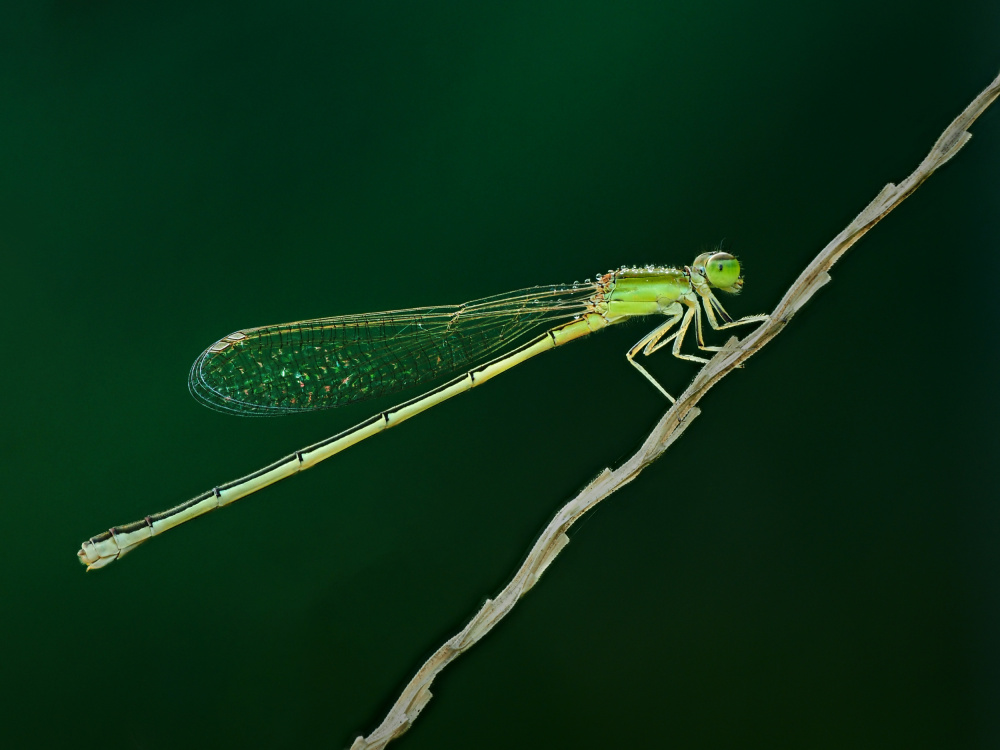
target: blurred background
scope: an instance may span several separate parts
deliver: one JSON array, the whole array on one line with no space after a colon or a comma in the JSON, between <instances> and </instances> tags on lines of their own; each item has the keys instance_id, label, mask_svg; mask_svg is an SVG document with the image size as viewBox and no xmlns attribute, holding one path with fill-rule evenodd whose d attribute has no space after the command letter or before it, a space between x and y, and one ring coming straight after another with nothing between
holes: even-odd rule
<instances>
[{"instance_id":1,"label":"blurred background","mask_svg":"<svg viewBox=\"0 0 1000 750\"><path fill-rule=\"evenodd\" d=\"M0 280L8 332L2 371L2 674L8 690L0 718L5 747L242 748L345 747L374 728L420 663L504 585L551 514L599 472L633 452L667 406L622 355L653 323L627 325L542 357L296 478L171 533L99 573L85 574L73 555L84 538L175 504L354 424L395 399L306 416L254 421L211 412L188 396L185 375L199 351L234 329L312 317L457 302L535 284L580 280L624 263L684 264L722 239L745 264L745 293L725 303L735 316L770 311L807 262L889 182L905 178L948 123L1000 70L1000 5L982 0L948 12L906 3L420 2L174 3L150 7L111 1L5 5L0 12ZM686 748L991 748L1000 746L1000 511L997 500L997 279L1000 272L1000 104L975 124L972 143L837 264L830 283L779 338L702 401L703 415L659 462L571 531L572 543L510 617L433 684L435 698L399 748L656 746ZM646 366L678 393L696 368L662 353Z\"/></svg>"}]
</instances>

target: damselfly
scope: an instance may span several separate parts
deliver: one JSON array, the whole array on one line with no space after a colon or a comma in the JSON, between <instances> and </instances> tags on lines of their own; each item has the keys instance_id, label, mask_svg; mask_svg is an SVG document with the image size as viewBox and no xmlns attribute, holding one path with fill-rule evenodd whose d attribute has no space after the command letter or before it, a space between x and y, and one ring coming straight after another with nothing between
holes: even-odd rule
<instances>
[{"instance_id":1,"label":"damselfly","mask_svg":"<svg viewBox=\"0 0 1000 750\"><path fill-rule=\"evenodd\" d=\"M699 350L716 351L720 348L705 345L702 333L702 307L712 328L719 330L767 319L764 314L732 320L711 290L737 293L743 286L738 260L726 252L701 253L690 266L621 268L582 283L533 287L457 305L332 317L237 331L219 340L199 356L190 370L189 388L196 399L213 408L238 415L257 416L286 414L334 407L383 396L458 372L463 374L419 396L379 413L349 429L296 452L242 478L220 485L178 506L127 525L115 527L84 542L77 555L88 570L101 568L155 535L294 474L451 397L468 390L542 352L635 317L658 315L667 319L627 350L626 359L671 401L675 400L635 359L640 352L646 357L672 341L673 356L703 364L707 359L680 351L686 334L693 321ZM540 336L516 345L544 327Z\"/></svg>"}]
</instances>

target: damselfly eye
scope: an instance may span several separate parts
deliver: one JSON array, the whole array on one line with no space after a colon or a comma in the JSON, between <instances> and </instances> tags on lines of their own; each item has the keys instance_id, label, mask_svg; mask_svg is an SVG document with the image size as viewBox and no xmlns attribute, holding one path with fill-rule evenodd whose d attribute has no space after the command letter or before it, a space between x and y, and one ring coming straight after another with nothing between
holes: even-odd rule
<instances>
[{"instance_id":1,"label":"damselfly eye","mask_svg":"<svg viewBox=\"0 0 1000 750\"><path fill-rule=\"evenodd\" d=\"M740 276L740 264L735 257L727 253L717 253L707 258L705 275L710 285L717 288L728 289L736 284Z\"/></svg>"}]
</instances>

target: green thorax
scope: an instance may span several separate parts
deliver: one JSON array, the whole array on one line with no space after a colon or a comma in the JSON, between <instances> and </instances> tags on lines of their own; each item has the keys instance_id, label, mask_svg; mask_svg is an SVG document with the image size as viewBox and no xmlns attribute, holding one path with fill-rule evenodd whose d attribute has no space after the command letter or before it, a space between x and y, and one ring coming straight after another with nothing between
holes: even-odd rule
<instances>
[{"instance_id":1,"label":"green thorax","mask_svg":"<svg viewBox=\"0 0 1000 750\"><path fill-rule=\"evenodd\" d=\"M613 323L630 317L663 314L668 306L693 294L691 280L684 270L668 267L647 267L641 268L622 269L604 276L599 280L605 289L604 300L607 307L605 316L609 323Z\"/></svg>"}]
</instances>

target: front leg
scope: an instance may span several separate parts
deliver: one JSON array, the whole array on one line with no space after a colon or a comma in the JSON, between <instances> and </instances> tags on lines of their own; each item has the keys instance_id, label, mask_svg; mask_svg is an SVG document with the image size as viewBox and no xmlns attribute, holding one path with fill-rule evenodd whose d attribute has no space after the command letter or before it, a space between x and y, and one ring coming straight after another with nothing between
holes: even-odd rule
<instances>
[{"instance_id":1,"label":"front leg","mask_svg":"<svg viewBox=\"0 0 1000 750\"><path fill-rule=\"evenodd\" d=\"M728 314L710 291L702 295L702 299L706 314L710 324L714 330L722 330L738 326L756 322L762 322L768 320L770 316L765 314L749 316L744 317L734 321ZM715 309L717 309L726 322L720 325L715 316ZM705 347L700 347L715 351L719 351L718 347L711 348Z\"/></svg>"}]
</instances>

